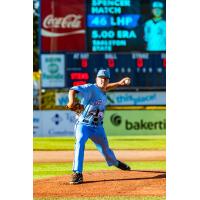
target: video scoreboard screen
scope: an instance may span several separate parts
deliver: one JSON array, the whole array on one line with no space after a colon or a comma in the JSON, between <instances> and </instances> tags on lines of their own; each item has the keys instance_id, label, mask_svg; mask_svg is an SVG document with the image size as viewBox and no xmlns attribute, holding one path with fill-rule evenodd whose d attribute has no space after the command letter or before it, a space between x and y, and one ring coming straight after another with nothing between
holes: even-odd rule
<instances>
[{"instance_id":1,"label":"video scoreboard screen","mask_svg":"<svg viewBox=\"0 0 200 200\"><path fill-rule=\"evenodd\" d=\"M55 87L66 88L76 85L95 82L96 73L100 68L109 69L111 74L111 82L118 81L123 77L128 76L132 78L131 88L165 88L166 74L166 37L165 0L66 0L41 0L41 5L40 14L41 18L40 27L40 64L42 70L48 71L48 60L51 55L59 54L62 61L57 66L61 67L63 63L65 73L62 77L64 81L55 84ZM51 63L50 67L51 71L55 71L55 65ZM45 77L46 79L52 75L47 74ZM48 59L41 58L48 55ZM50 82L46 81L46 88Z\"/></svg>"},{"instance_id":2,"label":"video scoreboard screen","mask_svg":"<svg viewBox=\"0 0 200 200\"><path fill-rule=\"evenodd\" d=\"M138 31L139 21L141 17L140 10L140 4L138 0L133 1L127 0L122 1L90 1L87 5L87 37L88 51L97 52L101 51L104 52L109 52L116 51L114 52L140 50L144 50L141 33Z\"/></svg>"}]
</instances>

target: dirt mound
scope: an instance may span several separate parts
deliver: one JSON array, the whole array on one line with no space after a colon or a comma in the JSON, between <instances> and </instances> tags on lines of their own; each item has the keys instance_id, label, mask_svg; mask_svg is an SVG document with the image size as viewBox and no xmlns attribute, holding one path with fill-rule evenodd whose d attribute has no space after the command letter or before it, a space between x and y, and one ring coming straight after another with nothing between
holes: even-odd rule
<instances>
[{"instance_id":1,"label":"dirt mound","mask_svg":"<svg viewBox=\"0 0 200 200\"><path fill-rule=\"evenodd\" d=\"M114 170L112 171L99 171L84 173L84 183L77 185L69 185L70 175L55 177L51 178L41 179L34 180L33 187L34 198L49 197L88 197L111 196L165 196L166 192L166 173L161 171L136 171L138 170L126 171Z\"/></svg>"}]
</instances>

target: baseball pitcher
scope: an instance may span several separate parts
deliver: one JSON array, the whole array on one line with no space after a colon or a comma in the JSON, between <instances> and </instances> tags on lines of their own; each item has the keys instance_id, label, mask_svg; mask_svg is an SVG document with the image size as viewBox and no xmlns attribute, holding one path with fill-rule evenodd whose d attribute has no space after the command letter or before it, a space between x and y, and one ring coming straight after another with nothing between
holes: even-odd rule
<instances>
[{"instance_id":1,"label":"baseball pitcher","mask_svg":"<svg viewBox=\"0 0 200 200\"><path fill-rule=\"evenodd\" d=\"M130 84L130 78L127 77L118 82L110 83L109 82L110 75L109 71L103 69L98 71L95 84L88 84L77 86L72 87L69 91L69 101L66 108L75 112L78 113L79 117L77 122L75 126L75 139L76 137L75 149L73 165L73 171L72 178L69 184L78 184L83 182L83 177L82 173L83 169L84 154L85 144L89 138L93 141L97 148L104 157L106 161L108 166L115 166L122 170L130 170L130 167L126 164L120 161L116 158L114 153L109 147L108 141L103 126L103 121L104 113L106 105L106 92L112 89ZM76 103L76 96L81 99L80 103Z\"/></svg>"}]
</instances>

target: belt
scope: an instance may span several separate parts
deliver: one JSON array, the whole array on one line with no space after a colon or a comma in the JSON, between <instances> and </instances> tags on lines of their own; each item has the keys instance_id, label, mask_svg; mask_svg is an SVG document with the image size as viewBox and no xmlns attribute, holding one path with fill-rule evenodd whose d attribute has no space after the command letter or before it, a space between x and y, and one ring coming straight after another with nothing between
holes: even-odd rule
<instances>
[{"instance_id":1,"label":"belt","mask_svg":"<svg viewBox=\"0 0 200 200\"><path fill-rule=\"evenodd\" d=\"M101 123L95 122L94 121L90 124L95 125L102 125L103 123L103 121L99 122ZM89 120L82 119L84 120L81 122L89 123Z\"/></svg>"}]
</instances>

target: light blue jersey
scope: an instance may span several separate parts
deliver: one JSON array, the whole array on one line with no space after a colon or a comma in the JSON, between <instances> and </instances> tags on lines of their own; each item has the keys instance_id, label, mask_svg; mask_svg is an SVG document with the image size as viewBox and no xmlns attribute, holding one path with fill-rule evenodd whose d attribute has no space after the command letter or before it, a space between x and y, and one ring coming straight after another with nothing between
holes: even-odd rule
<instances>
[{"instance_id":1,"label":"light blue jersey","mask_svg":"<svg viewBox=\"0 0 200 200\"><path fill-rule=\"evenodd\" d=\"M84 84L86 85L76 86L72 87L71 89L79 92L77 97L81 99L81 104L84 105L84 110L81 114L78 119L79 122L88 124L89 125L93 126L97 125L101 125L103 122L104 113L106 105L106 102L107 98L105 93L95 84Z\"/></svg>"},{"instance_id":2,"label":"light blue jersey","mask_svg":"<svg viewBox=\"0 0 200 200\"><path fill-rule=\"evenodd\" d=\"M147 46L146 50L151 51L165 51L166 49L166 21L164 20L160 20L156 22L152 18L145 23L144 30L144 39L147 43Z\"/></svg>"}]
</instances>

